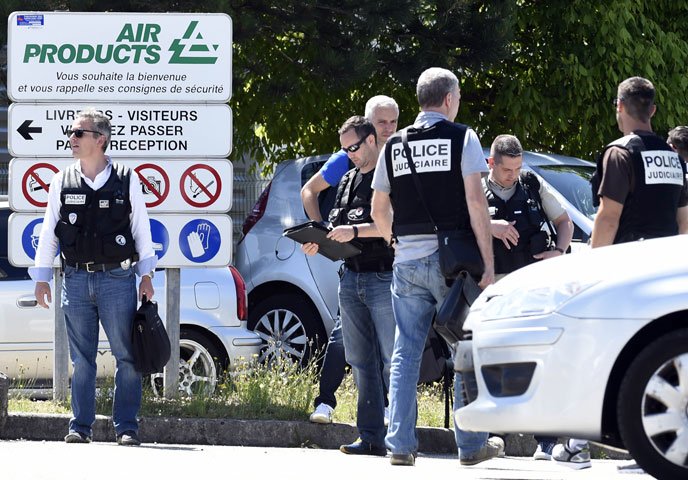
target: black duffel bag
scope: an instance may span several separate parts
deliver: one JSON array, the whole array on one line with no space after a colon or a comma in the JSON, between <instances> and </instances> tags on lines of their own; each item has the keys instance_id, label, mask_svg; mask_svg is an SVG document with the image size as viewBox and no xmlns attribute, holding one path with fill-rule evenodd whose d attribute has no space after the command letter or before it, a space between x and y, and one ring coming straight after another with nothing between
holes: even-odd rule
<instances>
[{"instance_id":1,"label":"black duffel bag","mask_svg":"<svg viewBox=\"0 0 688 480\"><path fill-rule=\"evenodd\" d=\"M159 316L157 303L149 300L144 296L141 305L135 315L132 331L132 341L134 354L135 368L139 373L146 374L161 373L169 359L171 354L171 345L163 323Z\"/></svg>"}]
</instances>

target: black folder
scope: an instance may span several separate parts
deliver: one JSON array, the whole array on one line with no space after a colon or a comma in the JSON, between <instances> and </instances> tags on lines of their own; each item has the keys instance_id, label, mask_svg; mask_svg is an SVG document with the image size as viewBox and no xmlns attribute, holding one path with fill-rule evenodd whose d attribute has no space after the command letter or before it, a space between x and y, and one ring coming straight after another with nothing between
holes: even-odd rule
<instances>
[{"instance_id":1,"label":"black folder","mask_svg":"<svg viewBox=\"0 0 688 480\"><path fill-rule=\"evenodd\" d=\"M330 230L318 222L311 221L285 229L283 235L301 244L308 243L315 243L319 245L318 253L333 261L342 260L360 254L361 250L358 245L353 242L348 242L344 243L335 241L325 237Z\"/></svg>"}]
</instances>

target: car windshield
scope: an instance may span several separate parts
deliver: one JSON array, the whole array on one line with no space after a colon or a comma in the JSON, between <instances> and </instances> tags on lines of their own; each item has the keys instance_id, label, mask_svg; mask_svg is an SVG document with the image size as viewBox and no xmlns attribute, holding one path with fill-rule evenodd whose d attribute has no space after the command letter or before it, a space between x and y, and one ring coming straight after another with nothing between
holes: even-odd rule
<instances>
[{"instance_id":1,"label":"car windshield","mask_svg":"<svg viewBox=\"0 0 688 480\"><path fill-rule=\"evenodd\" d=\"M592 197L592 192L590 184L590 180L595 170L594 166L551 165L545 166L530 166L534 171L546 180L549 184L566 198L569 202L590 219L593 219L597 209L593 206Z\"/></svg>"}]
</instances>

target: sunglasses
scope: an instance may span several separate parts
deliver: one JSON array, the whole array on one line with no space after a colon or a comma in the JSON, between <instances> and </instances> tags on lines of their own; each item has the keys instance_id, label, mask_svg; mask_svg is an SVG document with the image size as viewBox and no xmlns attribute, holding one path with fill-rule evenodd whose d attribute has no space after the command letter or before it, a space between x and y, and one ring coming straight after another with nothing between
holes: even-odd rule
<instances>
[{"instance_id":1,"label":"sunglasses","mask_svg":"<svg viewBox=\"0 0 688 480\"><path fill-rule=\"evenodd\" d=\"M619 103L619 102L625 100L622 98L617 98L619 97L615 98L614 98L612 102L614 107L617 107Z\"/></svg>"},{"instance_id":2,"label":"sunglasses","mask_svg":"<svg viewBox=\"0 0 688 480\"><path fill-rule=\"evenodd\" d=\"M362 144L367 138L370 135L366 135L357 142L347 147L343 147L344 150L348 152L353 153L359 150Z\"/></svg>"},{"instance_id":3,"label":"sunglasses","mask_svg":"<svg viewBox=\"0 0 688 480\"><path fill-rule=\"evenodd\" d=\"M66 134L68 138L72 136L72 134L77 138L82 138L85 132L88 132L93 133L99 135L103 135L100 132L92 130L77 128L79 129L73 129L75 130L70 129L66 131Z\"/></svg>"}]
</instances>

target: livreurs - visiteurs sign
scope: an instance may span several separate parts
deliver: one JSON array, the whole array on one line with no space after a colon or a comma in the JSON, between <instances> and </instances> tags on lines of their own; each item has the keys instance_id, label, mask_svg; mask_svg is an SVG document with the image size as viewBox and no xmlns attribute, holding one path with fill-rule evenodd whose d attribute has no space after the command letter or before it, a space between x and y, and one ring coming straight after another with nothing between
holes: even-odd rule
<instances>
[{"instance_id":1,"label":"livreurs - visiteurs sign","mask_svg":"<svg viewBox=\"0 0 688 480\"><path fill-rule=\"evenodd\" d=\"M98 101L139 100L143 102L228 102L231 96L232 26L230 17L223 14L180 14L33 12L15 12L9 16L8 41L9 52L8 91L13 101Z\"/></svg>"}]
</instances>

